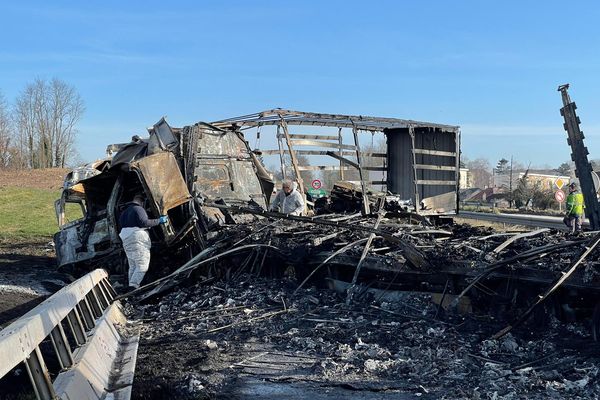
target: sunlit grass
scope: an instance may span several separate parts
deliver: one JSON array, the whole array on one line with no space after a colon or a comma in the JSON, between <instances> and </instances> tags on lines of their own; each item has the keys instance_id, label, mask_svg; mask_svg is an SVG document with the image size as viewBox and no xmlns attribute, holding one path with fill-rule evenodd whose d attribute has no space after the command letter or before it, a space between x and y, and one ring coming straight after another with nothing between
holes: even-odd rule
<instances>
[{"instance_id":1,"label":"sunlit grass","mask_svg":"<svg viewBox=\"0 0 600 400\"><path fill-rule=\"evenodd\" d=\"M0 238L5 239L22 238L26 239L35 238L46 238L50 240L52 236L58 229L54 206L55 200L59 198L61 192L57 190L26 188L0 188Z\"/></svg>"}]
</instances>

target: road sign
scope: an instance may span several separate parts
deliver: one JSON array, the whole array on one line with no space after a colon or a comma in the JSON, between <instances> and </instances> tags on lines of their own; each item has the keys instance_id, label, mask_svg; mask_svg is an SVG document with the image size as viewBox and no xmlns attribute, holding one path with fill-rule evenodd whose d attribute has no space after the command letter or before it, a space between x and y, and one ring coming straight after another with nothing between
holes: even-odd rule
<instances>
[{"instance_id":1,"label":"road sign","mask_svg":"<svg viewBox=\"0 0 600 400\"><path fill-rule=\"evenodd\" d=\"M312 181L311 185L313 189L320 189L322 186L322 182L318 179L316 179Z\"/></svg>"},{"instance_id":2,"label":"road sign","mask_svg":"<svg viewBox=\"0 0 600 400\"><path fill-rule=\"evenodd\" d=\"M309 188L308 193L313 199L320 198L326 196L326 191L322 189L310 189Z\"/></svg>"},{"instance_id":3,"label":"road sign","mask_svg":"<svg viewBox=\"0 0 600 400\"><path fill-rule=\"evenodd\" d=\"M559 190L563 188L562 187L568 182L565 181L561 178L557 178L555 182L554 182L556 186Z\"/></svg>"},{"instance_id":4,"label":"road sign","mask_svg":"<svg viewBox=\"0 0 600 400\"><path fill-rule=\"evenodd\" d=\"M555 196L554 196L556 201L560 203L564 202L565 198L565 192L559 189L555 192Z\"/></svg>"}]
</instances>

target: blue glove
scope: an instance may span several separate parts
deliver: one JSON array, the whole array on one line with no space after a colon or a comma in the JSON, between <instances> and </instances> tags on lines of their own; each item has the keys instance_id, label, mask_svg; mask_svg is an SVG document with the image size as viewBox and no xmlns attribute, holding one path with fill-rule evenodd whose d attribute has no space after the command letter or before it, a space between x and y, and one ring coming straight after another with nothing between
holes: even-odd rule
<instances>
[{"instance_id":1,"label":"blue glove","mask_svg":"<svg viewBox=\"0 0 600 400\"><path fill-rule=\"evenodd\" d=\"M164 215L159 217L159 224L166 224L168 221L168 216Z\"/></svg>"}]
</instances>

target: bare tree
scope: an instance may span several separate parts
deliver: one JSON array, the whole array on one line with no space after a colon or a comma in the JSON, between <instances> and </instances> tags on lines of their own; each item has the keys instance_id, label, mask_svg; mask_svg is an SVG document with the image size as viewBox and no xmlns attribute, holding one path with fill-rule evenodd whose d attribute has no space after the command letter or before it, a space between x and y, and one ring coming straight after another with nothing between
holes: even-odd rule
<instances>
[{"instance_id":1,"label":"bare tree","mask_svg":"<svg viewBox=\"0 0 600 400\"><path fill-rule=\"evenodd\" d=\"M289 155L285 155L284 160L286 172L286 177L284 178L291 179L297 181L297 178ZM308 187L311 183L315 176L314 171L309 170L300 171L301 176L305 186ZM307 156L298 154L296 157L299 166L310 166L310 161ZM272 166L271 170L274 174L275 179L279 181L284 179L280 166Z\"/></svg>"},{"instance_id":2,"label":"bare tree","mask_svg":"<svg viewBox=\"0 0 600 400\"><path fill-rule=\"evenodd\" d=\"M36 127L34 107L35 99L35 93L33 85L28 85L16 100L14 114L13 116L16 124L18 133L17 137L20 154L21 167L37 168L34 147L36 132Z\"/></svg>"},{"instance_id":3,"label":"bare tree","mask_svg":"<svg viewBox=\"0 0 600 400\"><path fill-rule=\"evenodd\" d=\"M0 167L4 168L8 167L11 162L11 149L12 127L12 123L7 103L2 93L0 91Z\"/></svg>"},{"instance_id":4,"label":"bare tree","mask_svg":"<svg viewBox=\"0 0 600 400\"><path fill-rule=\"evenodd\" d=\"M37 79L27 86L16 100L15 109L15 119L18 131L18 148L26 161L25 165L34 168L64 167L73 150L76 133L76 125L79 121L85 109L83 101L74 87L58 79L54 79L49 82L42 79Z\"/></svg>"},{"instance_id":5,"label":"bare tree","mask_svg":"<svg viewBox=\"0 0 600 400\"><path fill-rule=\"evenodd\" d=\"M55 166L59 166L64 168L68 155L70 155L74 147L76 131L76 125L79 121L85 109L84 104L82 99L73 86L71 86L64 82L56 79L51 80L51 92L53 96L51 117L52 127L51 131L53 140L54 162Z\"/></svg>"},{"instance_id":6,"label":"bare tree","mask_svg":"<svg viewBox=\"0 0 600 400\"><path fill-rule=\"evenodd\" d=\"M491 174L492 169L489 160L483 158L479 158L466 163L467 168L471 171L473 178L473 186L479 188L485 188L491 186L492 172Z\"/></svg>"}]
</instances>

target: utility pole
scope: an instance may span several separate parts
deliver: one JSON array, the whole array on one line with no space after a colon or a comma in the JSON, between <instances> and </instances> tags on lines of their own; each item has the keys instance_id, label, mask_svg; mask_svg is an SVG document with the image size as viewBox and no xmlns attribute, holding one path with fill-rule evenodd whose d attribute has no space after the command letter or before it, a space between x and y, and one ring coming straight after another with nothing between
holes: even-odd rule
<instances>
[{"instance_id":1,"label":"utility pole","mask_svg":"<svg viewBox=\"0 0 600 400\"><path fill-rule=\"evenodd\" d=\"M574 162L576 167L575 174L579 180L581 188L581 192L584 196L586 216L589 221L591 230L600 230L600 209L592 176L592 167L588 160L587 156L589 153L583 142L584 136L579 126L580 120L576 114L576 104L572 102L568 93L569 84L559 85L558 89L561 93L563 106L560 111L565 121L564 128L568 136L567 142L570 146L572 151L571 158Z\"/></svg>"},{"instance_id":2,"label":"utility pole","mask_svg":"<svg viewBox=\"0 0 600 400\"><path fill-rule=\"evenodd\" d=\"M513 156L511 155L510 171L509 182L509 195L510 197L509 208L512 208L513 206Z\"/></svg>"}]
</instances>

